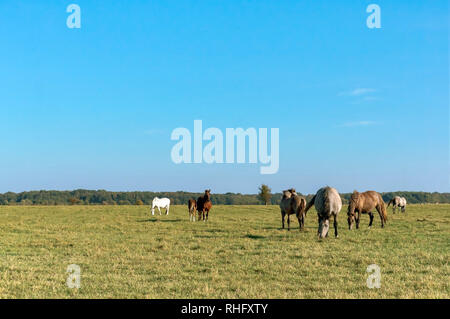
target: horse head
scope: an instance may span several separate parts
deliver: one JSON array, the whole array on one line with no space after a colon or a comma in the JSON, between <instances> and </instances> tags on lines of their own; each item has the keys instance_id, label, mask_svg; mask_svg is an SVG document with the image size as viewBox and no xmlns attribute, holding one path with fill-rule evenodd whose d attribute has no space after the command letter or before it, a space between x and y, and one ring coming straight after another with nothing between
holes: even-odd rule
<instances>
[{"instance_id":1,"label":"horse head","mask_svg":"<svg viewBox=\"0 0 450 319\"><path fill-rule=\"evenodd\" d=\"M329 230L329 226L330 224L329 219L323 216L320 216L319 219L318 237L318 239L325 238L327 235Z\"/></svg>"},{"instance_id":2,"label":"horse head","mask_svg":"<svg viewBox=\"0 0 450 319\"><path fill-rule=\"evenodd\" d=\"M283 194L282 198L285 199L287 199L291 197L292 195L292 194L289 190L285 190L282 192Z\"/></svg>"}]
</instances>

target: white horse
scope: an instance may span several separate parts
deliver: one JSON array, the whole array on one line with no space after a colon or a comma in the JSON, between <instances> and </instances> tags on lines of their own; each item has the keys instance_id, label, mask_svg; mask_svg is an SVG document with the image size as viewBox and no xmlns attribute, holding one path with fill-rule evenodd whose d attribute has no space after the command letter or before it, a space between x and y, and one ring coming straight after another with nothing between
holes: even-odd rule
<instances>
[{"instance_id":1,"label":"white horse","mask_svg":"<svg viewBox=\"0 0 450 319\"><path fill-rule=\"evenodd\" d=\"M159 211L159 212L161 216L161 208L165 208L166 210L166 215L170 214L169 213L170 199L166 198L161 198L155 197L152 202L152 209L151 211L153 216L155 207L157 207Z\"/></svg>"},{"instance_id":2,"label":"white horse","mask_svg":"<svg viewBox=\"0 0 450 319\"><path fill-rule=\"evenodd\" d=\"M396 209L396 208L400 208L401 210L401 212L405 213L406 209L406 206L407 202L405 198L404 197L396 196L394 198L390 200L387 207L389 207L392 203L393 207L393 212L395 215Z\"/></svg>"}]
</instances>

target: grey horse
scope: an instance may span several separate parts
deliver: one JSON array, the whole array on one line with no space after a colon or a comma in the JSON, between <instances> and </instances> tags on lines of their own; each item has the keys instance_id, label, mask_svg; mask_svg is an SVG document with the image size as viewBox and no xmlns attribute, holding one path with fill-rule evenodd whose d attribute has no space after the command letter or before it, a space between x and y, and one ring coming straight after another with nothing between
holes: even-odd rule
<instances>
[{"instance_id":1,"label":"grey horse","mask_svg":"<svg viewBox=\"0 0 450 319\"><path fill-rule=\"evenodd\" d=\"M305 214L304 210L306 205L306 201L304 197L300 196L296 193L295 189L291 189L289 190L283 191L283 196L280 203L280 207L282 219L282 227L284 230L285 224L285 215L287 215L288 230L290 230L290 215L295 214L299 222L299 228L301 231L304 227Z\"/></svg>"},{"instance_id":2,"label":"grey horse","mask_svg":"<svg viewBox=\"0 0 450 319\"><path fill-rule=\"evenodd\" d=\"M405 213L406 211L406 205L407 203L405 198L404 197L396 196L394 198L390 200L387 206L388 208L392 203L393 207L393 213L395 214L397 208L401 208L401 212Z\"/></svg>"},{"instance_id":3,"label":"grey horse","mask_svg":"<svg viewBox=\"0 0 450 319\"><path fill-rule=\"evenodd\" d=\"M318 235L319 239L329 236L328 235L330 219L333 215L334 221L335 237L338 238L338 229L337 216L340 211L342 207L342 201L339 194L337 190L331 187L327 186L318 190L316 194L309 202L306 207L305 211L305 215L310 208L314 205L316 210L318 214Z\"/></svg>"}]
</instances>

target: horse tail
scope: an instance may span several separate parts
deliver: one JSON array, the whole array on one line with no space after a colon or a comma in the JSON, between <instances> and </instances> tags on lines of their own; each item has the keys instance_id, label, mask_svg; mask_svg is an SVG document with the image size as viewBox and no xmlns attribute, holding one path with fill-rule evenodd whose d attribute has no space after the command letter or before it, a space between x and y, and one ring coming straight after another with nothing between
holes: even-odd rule
<instances>
[{"instance_id":1,"label":"horse tail","mask_svg":"<svg viewBox=\"0 0 450 319\"><path fill-rule=\"evenodd\" d=\"M307 212L314 204L316 197L316 195L313 196L313 197L306 206L305 209L304 214L305 212L305 217L307 213Z\"/></svg>"},{"instance_id":2,"label":"horse tail","mask_svg":"<svg viewBox=\"0 0 450 319\"><path fill-rule=\"evenodd\" d=\"M299 200L298 206L296 212L295 211L297 218L298 218L304 214L305 213L306 201L302 196Z\"/></svg>"},{"instance_id":3,"label":"horse tail","mask_svg":"<svg viewBox=\"0 0 450 319\"><path fill-rule=\"evenodd\" d=\"M382 213L384 222L387 222L387 213L386 209L385 204L381 196L382 195L379 195L380 203L380 209Z\"/></svg>"},{"instance_id":4,"label":"horse tail","mask_svg":"<svg viewBox=\"0 0 450 319\"><path fill-rule=\"evenodd\" d=\"M301 200L300 207L300 211L302 214L302 216L305 212L306 206L307 202L306 204L306 199L302 197Z\"/></svg>"},{"instance_id":5,"label":"horse tail","mask_svg":"<svg viewBox=\"0 0 450 319\"><path fill-rule=\"evenodd\" d=\"M393 203L393 199L391 199L388 203L387 207L388 207L392 204L390 203Z\"/></svg>"}]
</instances>

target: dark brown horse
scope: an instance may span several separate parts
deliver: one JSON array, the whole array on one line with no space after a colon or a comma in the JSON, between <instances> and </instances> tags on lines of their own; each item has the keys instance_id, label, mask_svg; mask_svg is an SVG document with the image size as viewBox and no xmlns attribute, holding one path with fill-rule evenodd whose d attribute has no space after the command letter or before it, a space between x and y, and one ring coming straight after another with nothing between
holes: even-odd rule
<instances>
[{"instance_id":1,"label":"dark brown horse","mask_svg":"<svg viewBox=\"0 0 450 319\"><path fill-rule=\"evenodd\" d=\"M197 204L195 199L189 199L188 204L189 215L190 221L194 221L195 223L196 214Z\"/></svg>"},{"instance_id":2,"label":"dark brown horse","mask_svg":"<svg viewBox=\"0 0 450 319\"><path fill-rule=\"evenodd\" d=\"M210 199L210 194L211 190L209 189L210 190L205 190L205 191L204 195L199 197L197 200L197 210L199 214L198 216L198 220L201 220L201 217L203 217L203 221L208 220L209 211L210 211L212 207L212 203ZM205 217L205 213L206 215L206 220Z\"/></svg>"},{"instance_id":3,"label":"dark brown horse","mask_svg":"<svg viewBox=\"0 0 450 319\"><path fill-rule=\"evenodd\" d=\"M376 209L380 216L382 229L387 221L387 214L384 202L380 194L374 191L368 191L361 193L354 191L350 198L348 209L348 219L349 229L351 230L355 221L356 223L356 227L358 230L361 214L369 214L370 218L369 229L372 225L374 215L372 211Z\"/></svg>"}]
</instances>

